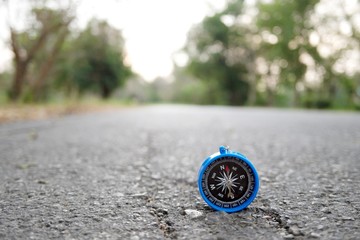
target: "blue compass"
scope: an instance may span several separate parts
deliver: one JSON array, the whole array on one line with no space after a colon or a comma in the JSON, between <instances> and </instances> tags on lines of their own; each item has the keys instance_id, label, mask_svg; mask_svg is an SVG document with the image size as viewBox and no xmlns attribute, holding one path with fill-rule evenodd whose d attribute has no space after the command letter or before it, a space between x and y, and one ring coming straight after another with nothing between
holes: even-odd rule
<instances>
[{"instance_id":1,"label":"blue compass","mask_svg":"<svg viewBox=\"0 0 360 240\"><path fill-rule=\"evenodd\" d=\"M239 211L247 207L256 197L259 187L259 178L256 170L252 163L243 155L240 153L232 151L227 147L221 146L218 152L208 157L204 162L199 170L198 183L199 190L202 197L207 204L215 210L224 211L230 213Z\"/></svg>"}]
</instances>

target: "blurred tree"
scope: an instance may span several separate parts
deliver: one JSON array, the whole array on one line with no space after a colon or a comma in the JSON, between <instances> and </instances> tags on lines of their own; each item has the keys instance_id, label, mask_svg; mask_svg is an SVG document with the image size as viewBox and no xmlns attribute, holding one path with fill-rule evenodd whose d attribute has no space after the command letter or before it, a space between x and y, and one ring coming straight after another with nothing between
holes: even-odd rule
<instances>
[{"instance_id":1,"label":"blurred tree","mask_svg":"<svg viewBox=\"0 0 360 240\"><path fill-rule=\"evenodd\" d=\"M327 107L343 108L355 107L360 106L360 94L356 93L360 86L360 68L358 68L360 55L360 26L357 20L360 12L360 1L345 1L333 2L328 0L323 2L330 4L337 12L328 12L316 18L317 27L316 32L321 37L317 46L317 50L321 53L321 47L330 49L327 54L320 54L321 58L321 66L324 73L321 88L316 89L318 95L314 102L315 107L318 103L326 103Z\"/></svg>"},{"instance_id":2,"label":"blurred tree","mask_svg":"<svg viewBox=\"0 0 360 240\"><path fill-rule=\"evenodd\" d=\"M136 74L132 74L134 75L128 79L123 87L124 88L119 89L113 94L114 98L120 99L127 102L134 103L145 103L150 101L150 96L149 83L139 76L136 75Z\"/></svg>"},{"instance_id":3,"label":"blurred tree","mask_svg":"<svg viewBox=\"0 0 360 240\"><path fill-rule=\"evenodd\" d=\"M171 82L167 81L169 80L162 77L158 77L148 84L149 100L151 102L168 102L170 101L173 94L172 91L175 90L171 88Z\"/></svg>"},{"instance_id":4,"label":"blurred tree","mask_svg":"<svg viewBox=\"0 0 360 240\"><path fill-rule=\"evenodd\" d=\"M318 0L306 0L302 1L292 0L286 1L278 0L274 0L269 2L258 2L259 14L257 20L257 25L259 33L262 38L262 42L260 51L265 61L267 71L262 77L265 82L268 97L267 104L272 105L274 100L274 96L279 89L279 85L293 90L293 106L300 106L300 92L304 86L304 76L308 66L302 61L302 57L309 53L317 60L321 60L315 48L309 42L310 33L314 30L310 21L315 5L320 1Z\"/></svg>"},{"instance_id":5,"label":"blurred tree","mask_svg":"<svg viewBox=\"0 0 360 240\"><path fill-rule=\"evenodd\" d=\"M101 21L94 19L89 22L86 28L76 37L66 44L66 48L62 55L62 59L57 74L57 85L69 89L75 89L80 94L87 92L99 94L103 98L108 98L117 87L121 86L132 73L130 67L125 64L124 59L125 56L123 48L124 42L120 32L116 29L112 27L105 21Z\"/></svg>"},{"instance_id":6,"label":"blurred tree","mask_svg":"<svg viewBox=\"0 0 360 240\"><path fill-rule=\"evenodd\" d=\"M185 50L189 58L187 69L193 76L206 82L209 96L213 97L211 103L218 103L217 93L222 92L221 97L228 104L260 104L282 106L303 106L320 108L337 107L356 107L360 102L360 88L358 63L360 48L359 34L360 28L358 21L360 6L359 1L306 0L302 1L291 0L285 1L278 0L266 1L258 0L253 5L240 0L229 0L224 9L204 19L201 24L191 30ZM326 11L333 8L337 11Z\"/></svg>"},{"instance_id":7,"label":"blurred tree","mask_svg":"<svg viewBox=\"0 0 360 240\"><path fill-rule=\"evenodd\" d=\"M254 52L249 45L246 39L249 29L244 25L239 20L243 11L243 0L231 0L224 10L205 18L200 25L199 25L190 32L185 50L189 57L189 61L187 68L191 74L207 83L210 91L210 95L214 97L212 103L220 102L215 97L220 95L216 92L222 92L222 96L227 104L236 105L242 105L246 103L251 92L251 87L254 86L251 82L255 78L251 78L249 73L254 69Z\"/></svg>"},{"instance_id":8,"label":"blurred tree","mask_svg":"<svg viewBox=\"0 0 360 240\"><path fill-rule=\"evenodd\" d=\"M175 66L173 72L174 80L171 84L172 92L173 94L171 100L178 103L197 104L209 104L213 103L222 104L227 104L221 101L221 93L217 92L210 92L206 81L200 81L189 74L187 70L183 67Z\"/></svg>"},{"instance_id":9,"label":"blurred tree","mask_svg":"<svg viewBox=\"0 0 360 240\"><path fill-rule=\"evenodd\" d=\"M74 18L70 7L55 9L50 8L46 6L46 1L34 1L31 6L28 27L23 30L17 30L9 23L10 35L10 42L14 57L14 72L12 86L9 92L10 99L14 101L18 100L23 92L25 83L29 85L30 91L36 101L41 98L43 93L44 84L53 66L54 62L69 31L68 30L70 24ZM31 67L36 68L36 70L29 74ZM32 65L36 62L36 66Z\"/></svg>"}]
</instances>

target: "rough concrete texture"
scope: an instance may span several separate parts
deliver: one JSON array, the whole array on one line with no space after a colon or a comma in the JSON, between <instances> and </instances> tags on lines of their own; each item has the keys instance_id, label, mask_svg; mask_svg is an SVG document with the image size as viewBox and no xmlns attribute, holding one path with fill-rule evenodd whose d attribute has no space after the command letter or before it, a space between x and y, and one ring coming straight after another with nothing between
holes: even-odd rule
<instances>
[{"instance_id":1,"label":"rough concrete texture","mask_svg":"<svg viewBox=\"0 0 360 240\"><path fill-rule=\"evenodd\" d=\"M356 113L244 108L164 105L133 108L104 113L87 114L56 119L5 124L0 126L0 239L220 239L360 239L360 115ZM258 196L248 208L238 213L230 214L214 211L207 206L199 195L196 182L199 168L205 157L217 151L219 146L225 144L243 153L252 161L259 173L261 181Z\"/></svg>"}]
</instances>

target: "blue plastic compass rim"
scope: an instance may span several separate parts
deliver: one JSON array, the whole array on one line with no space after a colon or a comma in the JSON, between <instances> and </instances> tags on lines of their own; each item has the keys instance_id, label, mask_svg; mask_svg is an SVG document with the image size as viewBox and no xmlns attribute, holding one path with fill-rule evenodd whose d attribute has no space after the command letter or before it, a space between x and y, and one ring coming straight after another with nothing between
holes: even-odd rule
<instances>
[{"instance_id":1,"label":"blue plastic compass rim","mask_svg":"<svg viewBox=\"0 0 360 240\"><path fill-rule=\"evenodd\" d=\"M202 165L199 171L198 180L198 187L200 194L205 202L211 207L216 210L219 211L224 211L228 213L231 213L240 211L244 209L251 204L254 199L255 199L259 189L260 183L258 174L255 168L251 162L243 155L239 153L229 151L231 152L223 153L217 152L206 159ZM249 198L248 200L247 200L239 206L234 208L223 208L218 206L214 204L210 201L208 200L203 191L202 185L201 183L202 179L202 175L203 175L207 167L214 161L221 157L234 157L243 161L251 168L254 174L254 182L255 184L253 192Z\"/></svg>"}]
</instances>

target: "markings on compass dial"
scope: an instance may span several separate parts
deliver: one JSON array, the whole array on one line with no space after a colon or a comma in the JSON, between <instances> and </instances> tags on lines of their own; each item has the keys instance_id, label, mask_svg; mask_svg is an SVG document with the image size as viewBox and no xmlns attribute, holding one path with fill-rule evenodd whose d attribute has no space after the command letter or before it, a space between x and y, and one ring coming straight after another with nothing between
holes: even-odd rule
<instances>
[{"instance_id":1,"label":"markings on compass dial","mask_svg":"<svg viewBox=\"0 0 360 240\"><path fill-rule=\"evenodd\" d=\"M212 162L206 169L203 176L205 176L202 180L202 185L204 189L204 193L207 198L218 206L225 208L236 207L243 203L251 197L255 184L253 171L247 163L235 157L230 157L222 157Z\"/></svg>"}]
</instances>

